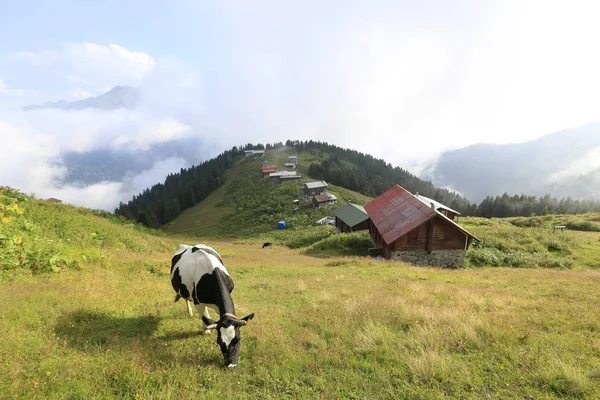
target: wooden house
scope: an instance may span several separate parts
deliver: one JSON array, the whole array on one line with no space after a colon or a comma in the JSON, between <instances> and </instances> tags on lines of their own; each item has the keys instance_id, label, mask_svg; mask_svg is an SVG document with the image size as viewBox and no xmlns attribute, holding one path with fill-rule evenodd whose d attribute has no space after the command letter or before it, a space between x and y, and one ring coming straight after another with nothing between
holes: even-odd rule
<instances>
[{"instance_id":1,"label":"wooden house","mask_svg":"<svg viewBox=\"0 0 600 400\"><path fill-rule=\"evenodd\" d=\"M263 177L267 177L272 173L276 172L276 167L270 166L263 166L261 169L261 171L263 175Z\"/></svg>"},{"instance_id":2,"label":"wooden house","mask_svg":"<svg viewBox=\"0 0 600 400\"><path fill-rule=\"evenodd\" d=\"M297 156L290 156L289 155L287 163L288 162L289 163L297 164L298 162Z\"/></svg>"},{"instance_id":3,"label":"wooden house","mask_svg":"<svg viewBox=\"0 0 600 400\"><path fill-rule=\"evenodd\" d=\"M252 154L255 158L259 157L263 157L265 154L265 150L256 150L253 149L249 150L244 150L245 156L252 156Z\"/></svg>"},{"instance_id":4,"label":"wooden house","mask_svg":"<svg viewBox=\"0 0 600 400\"><path fill-rule=\"evenodd\" d=\"M339 232L346 233L369 229L369 217L365 210L362 206L349 203L334 211L335 221L335 226Z\"/></svg>"},{"instance_id":5,"label":"wooden house","mask_svg":"<svg viewBox=\"0 0 600 400\"><path fill-rule=\"evenodd\" d=\"M312 182L308 182L304 184L303 190L303 194L305 198L310 199L310 197L321 195L326 193L328 186L326 182L322 181L314 181Z\"/></svg>"},{"instance_id":6,"label":"wooden house","mask_svg":"<svg viewBox=\"0 0 600 400\"><path fill-rule=\"evenodd\" d=\"M382 249L383 258L400 260L421 265L431 265L458 268L463 266L466 251L471 242L478 239L473 235L430 205L429 206L399 185L396 185L366 205L365 209L370 219L369 230L371 240L374 246Z\"/></svg>"},{"instance_id":7,"label":"wooden house","mask_svg":"<svg viewBox=\"0 0 600 400\"><path fill-rule=\"evenodd\" d=\"M290 171L282 170L284 171L280 171L274 172L269 174L269 178L274 182L279 183L281 183L281 178L285 176L287 177L292 176L297 176L296 171Z\"/></svg>"},{"instance_id":8,"label":"wooden house","mask_svg":"<svg viewBox=\"0 0 600 400\"><path fill-rule=\"evenodd\" d=\"M285 175L279 177L279 183L284 183L295 182L299 181L302 177L301 175Z\"/></svg>"},{"instance_id":9,"label":"wooden house","mask_svg":"<svg viewBox=\"0 0 600 400\"><path fill-rule=\"evenodd\" d=\"M415 196L417 198L428 206L433 206L439 212L443 214L451 220L455 220L460 214L458 211L454 210L435 200L416 193Z\"/></svg>"},{"instance_id":10,"label":"wooden house","mask_svg":"<svg viewBox=\"0 0 600 400\"><path fill-rule=\"evenodd\" d=\"M337 203L337 198L335 195L331 194L322 194L313 197L313 206L316 207L322 207L335 204Z\"/></svg>"}]
</instances>

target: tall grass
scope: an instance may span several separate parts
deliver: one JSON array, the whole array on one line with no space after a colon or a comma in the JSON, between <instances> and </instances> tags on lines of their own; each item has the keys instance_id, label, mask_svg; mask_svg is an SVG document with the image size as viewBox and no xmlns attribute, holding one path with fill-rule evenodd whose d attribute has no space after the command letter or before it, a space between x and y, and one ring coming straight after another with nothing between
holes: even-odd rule
<instances>
[{"instance_id":1,"label":"tall grass","mask_svg":"<svg viewBox=\"0 0 600 400\"><path fill-rule=\"evenodd\" d=\"M498 267L531 268L572 268L576 266L580 268L596 268L600 265L588 262L587 258L600 258L600 248L590 245L590 236L579 232L568 231L564 232L554 232L550 221L554 221L554 216L511 219L510 221L499 219L464 218L460 221L463 226L477 236L481 241L473 243L467 254L467 265L473 267L489 266ZM600 235L596 240L600 240Z\"/></svg>"},{"instance_id":2,"label":"tall grass","mask_svg":"<svg viewBox=\"0 0 600 400\"><path fill-rule=\"evenodd\" d=\"M167 248L162 232L149 230L143 226L120 220L109 214L35 199L10 188L1 188L0 193L0 246L0 274L9 274L25 272L36 274L53 273L71 269L76 270L90 264L107 265L115 250L150 253ZM154 235L139 235L143 232Z\"/></svg>"}]
</instances>

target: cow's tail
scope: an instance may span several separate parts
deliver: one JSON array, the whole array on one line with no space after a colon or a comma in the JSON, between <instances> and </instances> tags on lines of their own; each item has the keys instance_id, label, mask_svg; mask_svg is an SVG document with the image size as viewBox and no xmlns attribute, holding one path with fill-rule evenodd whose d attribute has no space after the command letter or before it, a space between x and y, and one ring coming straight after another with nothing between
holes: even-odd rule
<instances>
[{"instance_id":1,"label":"cow's tail","mask_svg":"<svg viewBox=\"0 0 600 400\"><path fill-rule=\"evenodd\" d=\"M176 294L174 301L174 302L178 302L182 296L180 294Z\"/></svg>"}]
</instances>

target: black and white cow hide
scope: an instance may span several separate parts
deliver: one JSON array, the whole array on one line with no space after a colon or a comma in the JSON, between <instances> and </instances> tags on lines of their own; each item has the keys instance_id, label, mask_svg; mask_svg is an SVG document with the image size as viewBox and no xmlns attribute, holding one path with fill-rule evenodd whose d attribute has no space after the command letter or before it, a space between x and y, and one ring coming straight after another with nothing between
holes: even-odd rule
<instances>
[{"instance_id":1,"label":"black and white cow hide","mask_svg":"<svg viewBox=\"0 0 600 400\"><path fill-rule=\"evenodd\" d=\"M235 315L235 310L231 294L234 287L233 282L223 263L221 256L212 248L202 244L193 246L181 245L172 259L171 270L171 283L177 294L174 301L184 298L188 303L188 313L192 314L190 302L193 302L202 318L204 325L204 333L208 334L213 329L217 330L217 340L224 358L225 364L228 368L234 368L238 365L240 338L240 328L253 318L254 314L238 319ZM217 322L209 318L208 307L219 313L220 318Z\"/></svg>"}]
</instances>

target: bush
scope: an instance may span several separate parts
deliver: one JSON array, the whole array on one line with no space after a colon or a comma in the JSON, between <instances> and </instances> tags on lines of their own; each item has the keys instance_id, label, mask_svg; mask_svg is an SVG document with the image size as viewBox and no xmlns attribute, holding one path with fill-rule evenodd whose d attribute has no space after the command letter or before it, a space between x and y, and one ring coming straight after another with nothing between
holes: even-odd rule
<instances>
[{"instance_id":1,"label":"bush","mask_svg":"<svg viewBox=\"0 0 600 400\"><path fill-rule=\"evenodd\" d=\"M358 232L356 233L332 235L311 245L304 250L304 253L308 254L329 253L344 256L366 256L370 245L369 236L368 232Z\"/></svg>"},{"instance_id":2,"label":"bush","mask_svg":"<svg viewBox=\"0 0 600 400\"><path fill-rule=\"evenodd\" d=\"M470 266L480 267L483 266L502 267L525 268L571 268L573 264L573 260L552 257L546 254L540 253L529 253L514 251L503 251L491 248L485 248L479 249L475 248L467 251L467 259Z\"/></svg>"},{"instance_id":3,"label":"bush","mask_svg":"<svg viewBox=\"0 0 600 400\"><path fill-rule=\"evenodd\" d=\"M570 221L566 223L565 224L566 228L572 230L585 231L589 231L600 232L600 223L589 221L583 221L580 220L576 221Z\"/></svg>"}]
</instances>

